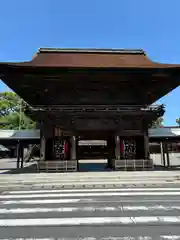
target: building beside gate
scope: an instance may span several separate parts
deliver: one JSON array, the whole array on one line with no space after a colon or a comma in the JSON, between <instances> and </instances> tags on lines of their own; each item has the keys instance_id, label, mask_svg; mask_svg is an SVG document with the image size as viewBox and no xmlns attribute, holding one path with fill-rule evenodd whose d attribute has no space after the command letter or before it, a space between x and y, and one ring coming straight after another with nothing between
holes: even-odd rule
<instances>
[{"instance_id":1,"label":"building beside gate","mask_svg":"<svg viewBox=\"0 0 180 240\"><path fill-rule=\"evenodd\" d=\"M172 64L162 64L151 61L143 50L75 49L40 49L31 61L19 63L0 63L0 78L29 104L26 113L37 122L41 132L41 162L51 165L56 164L56 168L64 166L77 170L78 148L77 141L85 139L94 139L107 141L108 156L108 166L114 168L128 163L130 167L138 165L140 167L145 165L150 166L152 164L149 158L149 143L148 128L151 127L153 121L164 114L164 105L153 105L157 100L178 86L180 82L180 65Z\"/></svg>"}]
</instances>

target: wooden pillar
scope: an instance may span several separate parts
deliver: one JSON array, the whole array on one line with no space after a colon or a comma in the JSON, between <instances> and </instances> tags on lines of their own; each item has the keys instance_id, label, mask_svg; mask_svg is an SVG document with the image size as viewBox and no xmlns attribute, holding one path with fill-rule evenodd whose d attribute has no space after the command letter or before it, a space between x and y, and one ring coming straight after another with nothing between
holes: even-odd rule
<instances>
[{"instance_id":1,"label":"wooden pillar","mask_svg":"<svg viewBox=\"0 0 180 240\"><path fill-rule=\"evenodd\" d=\"M76 140L76 153L77 167L78 172L80 170L79 165L79 148L78 150L79 142L79 137L77 137Z\"/></svg>"},{"instance_id":2,"label":"wooden pillar","mask_svg":"<svg viewBox=\"0 0 180 240\"><path fill-rule=\"evenodd\" d=\"M145 157L144 155L145 159L149 159L149 137L145 132L144 137L144 151L145 155L144 153Z\"/></svg>"},{"instance_id":3,"label":"wooden pillar","mask_svg":"<svg viewBox=\"0 0 180 240\"><path fill-rule=\"evenodd\" d=\"M120 137L119 136L115 136L115 152L116 160L120 160Z\"/></svg>"},{"instance_id":4,"label":"wooden pillar","mask_svg":"<svg viewBox=\"0 0 180 240\"><path fill-rule=\"evenodd\" d=\"M108 137L107 142L108 156L107 162L107 166L108 168L112 168L112 137Z\"/></svg>"},{"instance_id":5,"label":"wooden pillar","mask_svg":"<svg viewBox=\"0 0 180 240\"><path fill-rule=\"evenodd\" d=\"M40 160L45 161L45 157L46 147L46 140L44 136L41 137L40 150Z\"/></svg>"},{"instance_id":6,"label":"wooden pillar","mask_svg":"<svg viewBox=\"0 0 180 240\"><path fill-rule=\"evenodd\" d=\"M71 158L72 160L76 160L76 136L72 136L71 141Z\"/></svg>"},{"instance_id":7,"label":"wooden pillar","mask_svg":"<svg viewBox=\"0 0 180 240\"><path fill-rule=\"evenodd\" d=\"M20 147L20 141L18 141L17 146L17 168L19 168L20 162L20 153L21 155L20 150L21 145Z\"/></svg>"}]
</instances>

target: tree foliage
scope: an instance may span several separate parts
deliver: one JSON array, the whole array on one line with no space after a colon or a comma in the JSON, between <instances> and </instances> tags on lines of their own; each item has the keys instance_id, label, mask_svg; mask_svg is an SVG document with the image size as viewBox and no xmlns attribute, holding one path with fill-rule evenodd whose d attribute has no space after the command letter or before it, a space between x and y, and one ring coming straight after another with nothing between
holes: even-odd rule
<instances>
[{"instance_id":1,"label":"tree foliage","mask_svg":"<svg viewBox=\"0 0 180 240\"><path fill-rule=\"evenodd\" d=\"M14 113L18 112L19 108L20 99L18 95L12 92L3 92L1 93L0 94L0 117L5 117L13 113Z\"/></svg>"},{"instance_id":2,"label":"tree foliage","mask_svg":"<svg viewBox=\"0 0 180 240\"><path fill-rule=\"evenodd\" d=\"M4 93L0 93L0 128L3 129L34 129L36 124L27 116L25 115L24 110L26 103L16 94L12 92L2 92Z\"/></svg>"},{"instance_id":3,"label":"tree foliage","mask_svg":"<svg viewBox=\"0 0 180 240\"><path fill-rule=\"evenodd\" d=\"M176 122L180 128L180 118L178 118L177 117Z\"/></svg>"},{"instance_id":4,"label":"tree foliage","mask_svg":"<svg viewBox=\"0 0 180 240\"><path fill-rule=\"evenodd\" d=\"M161 117L160 117L156 119L157 120L153 122L152 127L154 128L163 127L163 125L164 119Z\"/></svg>"}]
</instances>

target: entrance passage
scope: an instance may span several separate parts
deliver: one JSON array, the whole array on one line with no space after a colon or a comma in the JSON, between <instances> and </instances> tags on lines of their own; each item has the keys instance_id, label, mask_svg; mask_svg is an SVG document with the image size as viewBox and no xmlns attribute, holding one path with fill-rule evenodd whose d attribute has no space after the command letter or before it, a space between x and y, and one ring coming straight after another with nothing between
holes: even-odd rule
<instances>
[{"instance_id":1,"label":"entrance passage","mask_svg":"<svg viewBox=\"0 0 180 240\"><path fill-rule=\"evenodd\" d=\"M78 161L79 171L105 171L110 170L108 167L108 152L107 141L103 140L81 140L78 142L77 151L77 155Z\"/></svg>"}]
</instances>

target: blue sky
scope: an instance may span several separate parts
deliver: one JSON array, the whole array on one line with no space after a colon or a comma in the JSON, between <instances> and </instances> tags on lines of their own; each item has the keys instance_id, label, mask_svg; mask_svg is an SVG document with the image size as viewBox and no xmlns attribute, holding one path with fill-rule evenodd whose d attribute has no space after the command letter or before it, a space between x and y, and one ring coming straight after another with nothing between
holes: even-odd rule
<instances>
[{"instance_id":1,"label":"blue sky","mask_svg":"<svg viewBox=\"0 0 180 240\"><path fill-rule=\"evenodd\" d=\"M27 1L23 0L1 0L0 31L0 61L19 61L30 60L38 48L43 47L62 47L117 48L143 48L152 60L164 63L180 63L180 30L179 26L180 22L180 16L179 12L180 6L180 0L153 0L149 1L143 0L88 0L31 0ZM174 125L176 117L180 117L180 109L179 105L180 87L158 101L166 105L165 125ZM0 85L0 92L9 89L1 82Z\"/></svg>"}]
</instances>

